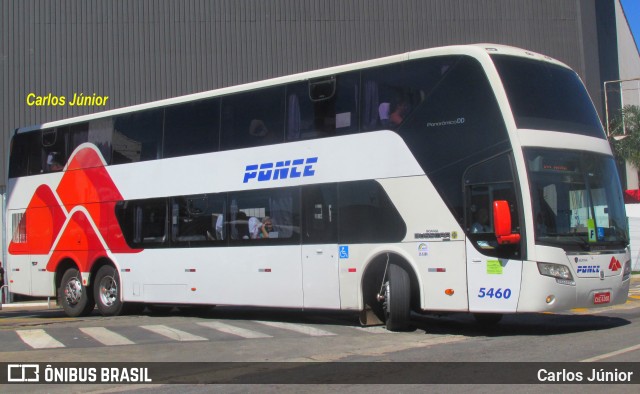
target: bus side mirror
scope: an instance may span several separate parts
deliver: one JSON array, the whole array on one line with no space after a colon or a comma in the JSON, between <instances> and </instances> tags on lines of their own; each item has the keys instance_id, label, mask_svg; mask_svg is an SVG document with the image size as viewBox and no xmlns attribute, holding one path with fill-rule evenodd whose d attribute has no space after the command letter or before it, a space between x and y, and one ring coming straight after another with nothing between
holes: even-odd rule
<instances>
[{"instance_id":1,"label":"bus side mirror","mask_svg":"<svg viewBox=\"0 0 640 394\"><path fill-rule=\"evenodd\" d=\"M511 216L509 204L506 200L495 200L493 206L493 211L495 234L499 245L516 244L520 242L520 234L512 234L511 229Z\"/></svg>"}]
</instances>

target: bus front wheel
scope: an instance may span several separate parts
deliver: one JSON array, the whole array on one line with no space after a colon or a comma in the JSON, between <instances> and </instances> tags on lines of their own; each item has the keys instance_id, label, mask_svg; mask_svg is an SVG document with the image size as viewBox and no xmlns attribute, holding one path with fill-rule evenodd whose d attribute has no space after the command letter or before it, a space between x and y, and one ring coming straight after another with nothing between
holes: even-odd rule
<instances>
[{"instance_id":1,"label":"bus front wheel","mask_svg":"<svg viewBox=\"0 0 640 394\"><path fill-rule=\"evenodd\" d=\"M118 272L113 266L105 265L98 270L94 281L94 296L96 303L98 309L103 316L116 316L122 313L124 305L120 298L120 292L121 290Z\"/></svg>"},{"instance_id":2,"label":"bus front wheel","mask_svg":"<svg viewBox=\"0 0 640 394\"><path fill-rule=\"evenodd\" d=\"M87 287L82 284L82 278L79 270L75 268L70 268L65 271L58 291L59 303L63 308L64 312L71 317L87 316L94 308L95 304L93 296Z\"/></svg>"},{"instance_id":3,"label":"bus front wheel","mask_svg":"<svg viewBox=\"0 0 640 394\"><path fill-rule=\"evenodd\" d=\"M389 269L383 290L384 296L383 307L384 311L386 328L391 331L400 331L407 330L410 326L411 295L410 286L410 279L409 275L405 269L398 265L391 263Z\"/></svg>"}]
</instances>

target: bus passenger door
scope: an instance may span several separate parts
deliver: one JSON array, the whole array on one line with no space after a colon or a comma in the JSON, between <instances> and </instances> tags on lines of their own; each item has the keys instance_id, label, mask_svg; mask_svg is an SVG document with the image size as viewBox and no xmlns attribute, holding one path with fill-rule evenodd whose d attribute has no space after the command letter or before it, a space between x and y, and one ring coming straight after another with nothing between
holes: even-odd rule
<instances>
[{"instance_id":1,"label":"bus passenger door","mask_svg":"<svg viewBox=\"0 0 640 394\"><path fill-rule=\"evenodd\" d=\"M469 168L465 174L465 191L466 197L465 224L467 235L466 243L469 308L470 312L510 313L517 310L522 274L522 245L524 241L520 239L520 211L509 155L503 155Z\"/></svg>"},{"instance_id":2,"label":"bus passenger door","mask_svg":"<svg viewBox=\"0 0 640 394\"><path fill-rule=\"evenodd\" d=\"M302 192L303 209L302 232L302 259L304 308L340 309L340 297L337 234L337 190L335 184L325 184L323 185L312 185L303 187Z\"/></svg>"}]
</instances>

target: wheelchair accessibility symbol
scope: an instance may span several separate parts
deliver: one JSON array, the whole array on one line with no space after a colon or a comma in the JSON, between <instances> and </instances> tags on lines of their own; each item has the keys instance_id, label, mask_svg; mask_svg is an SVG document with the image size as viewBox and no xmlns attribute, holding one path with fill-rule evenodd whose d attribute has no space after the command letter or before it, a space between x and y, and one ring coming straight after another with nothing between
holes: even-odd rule
<instances>
[{"instance_id":1,"label":"wheelchair accessibility symbol","mask_svg":"<svg viewBox=\"0 0 640 394\"><path fill-rule=\"evenodd\" d=\"M347 246L339 246L339 258L342 259L348 259L349 257L349 247Z\"/></svg>"}]
</instances>

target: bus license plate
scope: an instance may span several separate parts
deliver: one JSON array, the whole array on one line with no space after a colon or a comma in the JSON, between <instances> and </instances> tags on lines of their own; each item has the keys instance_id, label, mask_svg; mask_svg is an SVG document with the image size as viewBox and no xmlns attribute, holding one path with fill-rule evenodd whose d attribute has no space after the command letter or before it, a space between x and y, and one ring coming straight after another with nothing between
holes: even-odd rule
<instances>
[{"instance_id":1,"label":"bus license plate","mask_svg":"<svg viewBox=\"0 0 640 394\"><path fill-rule=\"evenodd\" d=\"M601 304L610 303L610 292L604 292L602 293L595 293L594 296L594 304Z\"/></svg>"}]
</instances>

